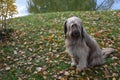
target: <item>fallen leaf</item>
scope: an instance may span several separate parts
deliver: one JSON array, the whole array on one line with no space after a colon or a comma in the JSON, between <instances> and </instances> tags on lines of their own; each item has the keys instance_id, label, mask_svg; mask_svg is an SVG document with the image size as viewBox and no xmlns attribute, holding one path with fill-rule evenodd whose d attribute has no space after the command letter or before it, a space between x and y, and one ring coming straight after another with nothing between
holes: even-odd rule
<instances>
[{"instance_id":1,"label":"fallen leaf","mask_svg":"<svg viewBox=\"0 0 120 80\"><path fill-rule=\"evenodd\" d=\"M17 54L17 51L14 51L14 54Z\"/></svg>"},{"instance_id":2,"label":"fallen leaf","mask_svg":"<svg viewBox=\"0 0 120 80\"><path fill-rule=\"evenodd\" d=\"M37 67L36 70L38 72L42 71L42 67Z\"/></svg>"},{"instance_id":3,"label":"fallen leaf","mask_svg":"<svg viewBox=\"0 0 120 80\"><path fill-rule=\"evenodd\" d=\"M6 70L10 70L11 68L9 66L4 69Z\"/></svg>"},{"instance_id":4,"label":"fallen leaf","mask_svg":"<svg viewBox=\"0 0 120 80\"><path fill-rule=\"evenodd\" d=\"M110 77L110 73L106 67L104 71L105 77L106 78Z\"/></svg>"},{"instance_id":5,"label":"fallen leaf","mask_svg":"<svg viewBox=\"0 0 120 80\"><path fill-rule=\"evenodd\" d=\"M112 77L112 80L116 80L115 76L113 79Z\"/></svg>"},{"instance_id":6,"label":"fallen leaf","mask_svg":"<svg viewBox=\"0 0 120 80\"><path fill-rule=\"evenodd\" d=\"M64 75L68 76L69 74L70 76L70 73L66 71L65 71Z\"/></svg>"}]
</instances>

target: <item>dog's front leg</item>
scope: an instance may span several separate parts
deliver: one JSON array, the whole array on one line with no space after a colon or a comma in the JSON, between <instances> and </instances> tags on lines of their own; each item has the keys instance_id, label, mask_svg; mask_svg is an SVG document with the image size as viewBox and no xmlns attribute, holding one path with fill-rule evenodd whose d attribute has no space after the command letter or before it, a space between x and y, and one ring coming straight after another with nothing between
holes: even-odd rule
<instances>
[{"instance_id":1,"label":"dog's front leg","mask_svg":"<svg viewBox=\"0 0 120 80\"><path fill-rule=\"evenodd\" d=\"M77 64L74 56L72 55L70 55L71 59L71 66L76 66Z\"/></svg>"},{"instance_id":2,"label":"dog's front leg","mask_svg":"<svg viewBox=\"0 0 120 80\"><path fill-rule=\"evenodd\" d=\"M71 57L71 62L72 60L71 65L72 66L76 66L77 64L74 57Z\"/></svg>"},{"instance_id":3,"label":"dog's front leg","mask_svg":"<svg viewBox=\"0 0 120 80\"><path fill-rule=\"evenodd\" d=\"M80 71L87 67L87 57L83 56L85 57L80 57L79 60L77 67L77 70Z\"/></svg>"}]
</instances>

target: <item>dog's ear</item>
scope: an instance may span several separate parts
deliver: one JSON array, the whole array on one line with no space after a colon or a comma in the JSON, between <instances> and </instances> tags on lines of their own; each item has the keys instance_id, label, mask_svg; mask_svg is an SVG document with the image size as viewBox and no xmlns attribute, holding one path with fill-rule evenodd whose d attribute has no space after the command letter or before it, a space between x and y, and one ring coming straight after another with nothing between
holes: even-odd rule
<instances>
[{"instance_id":1,"label":"dog's ear","mask_svg":"<svg viewBox=\"0 0 120 80\"><path fill-rule=\"evenodd\" d=\"M85 35L84 31L83 26L81 26L81 34L82 40L84 37L84 33Z\"/></svg>"},{"instance_id":2,"label":"dog's ear","mask_svg":"<svg viewBox=\"0 0 120 80\"><path fill-rule=\"evenodd\" d=\"M67 32L67 24L66 26L67 21L65 21L64 24L64 32L65 36Z\"/></svg>"}]
</instances>

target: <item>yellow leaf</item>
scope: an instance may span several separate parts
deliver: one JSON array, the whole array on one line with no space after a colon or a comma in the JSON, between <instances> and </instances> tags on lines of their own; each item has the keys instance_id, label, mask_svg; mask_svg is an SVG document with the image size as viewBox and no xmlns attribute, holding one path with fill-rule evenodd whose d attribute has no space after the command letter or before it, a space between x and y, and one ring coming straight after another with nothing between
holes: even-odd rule
<instances>
[{"instance_id":1,"label":"yellow leaf","mask_svg":"<svg viewBox=\"0 0 120 80\"><path fill-rule=\"evenodd\" d=\"M112 80L116 80L115 76L113 79L112 77Z\"/></svg>"}]
</instances>

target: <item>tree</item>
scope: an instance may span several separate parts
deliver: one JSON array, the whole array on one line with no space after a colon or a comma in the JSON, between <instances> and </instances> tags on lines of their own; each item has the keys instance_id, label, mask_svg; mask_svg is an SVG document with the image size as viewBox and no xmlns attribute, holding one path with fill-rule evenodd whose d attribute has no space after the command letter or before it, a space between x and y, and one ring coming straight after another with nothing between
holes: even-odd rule
<instances>
[{"instance_id":1,"label":"tree","mask_svg":"<svg viewBox=\"0 0 120 80\"><path fill-rule=\"evenodd\" d=\"M114 3L116 1L112 0L104 0L101 4L97 6L96 10L109 10Z\"/></svg>"},{"instance_id":2,"label":"tree","mask_svg":"<svg viewBox=\"0 0 120 80\"><path fill-rule=\"evenodd\" d=\"M11 21L10 20L13 16L13 15L17 13L15 2L15 0L0 0L0 29L6 29L7 25L8 27L9 22L7 21Z\"/></svg>"},{"instance_id":3,"label":"tree","mask_svg":"<svg viewBox=\"0 0 120 80\"><path fill-rule=\"evenodd\" d=\"M49 12L64 11L80 11L85 10L83 11L91 10L92 11L96 9L96 0L29 0L28 3L28 11L31 13L38 13Z\"/></svg>"},{"instance_id":4,"label":"tree","mask_svg":"<svg viewBox=\"0 0 120 80\"><path fill-rule=\"evenodd\" d=\"M28 0L28 9L29 13L39 13L50 12L69 11L89 11L104 10L109 10L112 6L116 0ZM101 1L98 5L97 1Z\"/></svg>"}]
</instances>

